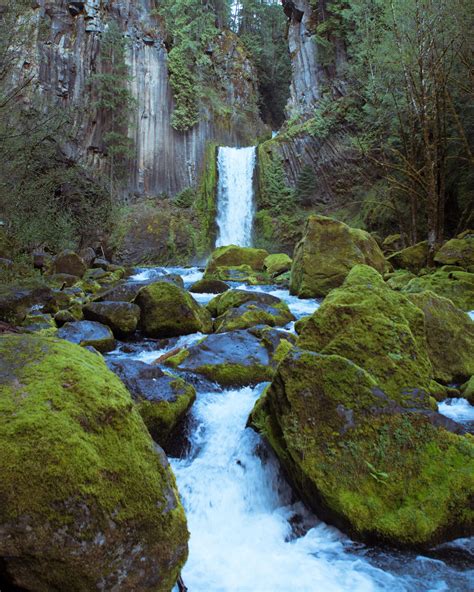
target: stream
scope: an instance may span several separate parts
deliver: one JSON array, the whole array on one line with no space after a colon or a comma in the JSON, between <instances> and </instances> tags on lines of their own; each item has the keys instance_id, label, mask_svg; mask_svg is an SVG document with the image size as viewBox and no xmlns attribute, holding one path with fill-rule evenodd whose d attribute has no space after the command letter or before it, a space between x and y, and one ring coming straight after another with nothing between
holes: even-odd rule
<instances>
[{"instance_id":1,"label":"stream","mask_svg":"<svg viewBox=\"0 0 474 592\"><path fill-rule=\"evenodd\" d=\"M265 385L235 389L224 389L199 378L195 384L198 393L189 422L188 446L180 458L170 458L187 516L190 533L189 558L181 574L189 592L316 592L437 591L472 592L474 577L474 539L462 539L437 547L425 555L367 546L353 541L336 529L322 522L296 499L281 473L275 456L257 433L245 427L249 413ZM204 335L196 334L176 339L164 347L158 342L143 341L143 348L134 346L132 351L122 344L112 355L150 363L170 349L197 342ZM277 286L243 286L234 283L232 287L268 292L285 300L297 318L310 314L320 305L317 300L300 300ZM181 274L187 288L203 276L198 268L138 269L129 281L146 282L165 273ZM440 404L440 412L464 423L474 422L474 408L461 398ZM215 295L193 294L197 301L204 305ZM286 328L293 331L294 322Z\"/></svg>"}]
</instances>

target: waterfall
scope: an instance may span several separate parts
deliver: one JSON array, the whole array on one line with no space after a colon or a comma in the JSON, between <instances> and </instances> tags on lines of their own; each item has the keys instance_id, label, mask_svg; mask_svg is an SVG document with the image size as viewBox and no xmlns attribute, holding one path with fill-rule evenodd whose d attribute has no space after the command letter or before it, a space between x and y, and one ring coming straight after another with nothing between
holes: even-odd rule
<instances>
[{"instance_id":1,"label":"waterfall","mask_svg":"<svg viewBox=\"0 0 474 592\"><path fill-rule=\"evenodd\" d=\"M218 236L216 243L217 247L233 244L240 246L251 246L254 209L253 198L253 178L256 160L256 147L238 148L220 147L218 153L218 168L219 176L217 202L218 212L217 216Z\"/></svg>"}]
</instances>

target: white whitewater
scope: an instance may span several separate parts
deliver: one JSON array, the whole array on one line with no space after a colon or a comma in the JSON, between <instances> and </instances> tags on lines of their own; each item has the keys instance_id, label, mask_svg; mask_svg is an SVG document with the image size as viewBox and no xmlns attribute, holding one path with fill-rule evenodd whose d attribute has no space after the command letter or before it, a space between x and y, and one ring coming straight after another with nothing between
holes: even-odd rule
<instances>
[{"instance_id":1,"label":"white whitewater","mask_svg":"<svg viewBox=\"0 0 474 592\"><path fill-rule=\"evenodd\" d=\"M253 195L254 191L253 181L256 158L256 147L238 148L220 147L218 153L218 170L219 174L217 203L218 213L217 217L218 235L216 243L217 247L226 245L251 246L254 211Z\"/></svg>"}]
</instances>

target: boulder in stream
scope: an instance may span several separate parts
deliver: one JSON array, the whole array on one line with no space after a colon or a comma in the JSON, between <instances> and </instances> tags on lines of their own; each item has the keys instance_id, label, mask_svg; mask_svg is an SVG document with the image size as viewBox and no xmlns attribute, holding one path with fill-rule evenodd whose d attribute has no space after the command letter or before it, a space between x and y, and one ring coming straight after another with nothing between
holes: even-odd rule
<instances>
[{"instance_id":1,"label":"boulder in stream","mask_svg":"<svg viewBox=\"0 0 474 592\"><path fill-rule=\"evenodd\" d=\"M208 333L212 331L212 320L209 311L198 304L188 292L171 283L159 281L145 287L140 290L135 300L141 310L140 327L147 336L160 338L165 337L171 337L199 332Z\"/></svg>"},{"instance_id":2,"label":"boulder in stream","mask_svg":"<svg viewBox=\"0 0 474 592\"><path fill-rule=\"evenodd\" d=\"M186 416L196 398L195 388L180 378L164 372L157 366L134 360L113 358L106 361L109 367L124 383L131 395L153 439L166 450L173 433Z\"/></svg>"},{"instance_id":3,"label":"boulder in stream","mask_svg":"<svg viewBox=\"0 0 474 592\"><path fill-rule=\"evenodd\" d=\"M134 333L137 328L140 317L140 309L136 304L125 302L103 301L99 302L93 302L86 304L83 308L85 320L96 321L110 327L116 337L125 337Z\"/></svg>"},{"instance_id":4,"label":"boulder in stream","mask_svg":"<svg viewBox=\"0 0 474 592\"><path fill-rule=\"evenodd\" d=\"M474 534L474 511L472 505L474 490L474 444L471 437L461 435L464 427L423 406L404 407L392 399L370 373L346 358L337 355L316 353L294 348L284 358L271 385L257 402L250 419L250 424L265 437L280 460L292 484L303 499L320 517L360 540L414 548L427 547L455 538Z\"/></svg>"},{"instance_id":5,"label":"boulder in stream","mask_svg":"<svg viewBox=\"0 0 474 592\"><path fill-rule=\"evenodd\" d=\"M111 351L115 348L115 341L113 333L109 327L95 321L79 321L75 322L67 322L58 330L58 337L84 347L91 346L101 353L105 353Z\"/></svg>"}]
</instances>

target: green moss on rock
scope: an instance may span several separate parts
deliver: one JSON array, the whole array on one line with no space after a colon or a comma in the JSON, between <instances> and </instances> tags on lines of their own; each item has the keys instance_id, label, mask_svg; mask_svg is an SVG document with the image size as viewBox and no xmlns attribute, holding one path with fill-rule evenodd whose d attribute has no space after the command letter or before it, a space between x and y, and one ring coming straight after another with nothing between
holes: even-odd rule
<instances>
[{"instance_id":1,"label":"green moss on rock","mask_svg":"<svg viewBox=\"0 0 474 592\"><path fill-rule=\"evenodd\" d=\"M123 384L106 367L102 358L66 341L32 335L2 335L0 339L1 378L0 405L0 521L3 535L0 539L0 563L3 574L21 588L49 592L54 589L78 592L102 588L129 591L153 587L157 590L171 590L186 559L188 534L184 512L179 500L174 478L164 455L153 443Z\"/></svg>"},{"instance_id":2,"label":"green moss on rock","mask_svg":"<svg viewBox=\"0 0 474 592\"><path fill-rule=\"evenodd\" d=\"M322 518L334 524L356 538L366 541L387 543L403 547L425 547L460 536L472 535L474 527L474 513L471 503L474 486L474 444L473 439L452 433L438 424L444 420L437 414L414 409L405 410L387 396L371 375L345 358L294 349L289 352L278 368L276 377L256 405L250 419L251 425L264 435L281 461L292 483L304 500Z\"/></svg>"},{"instance_id":3,"label":"green moss on rock","mask_svg":"<svg viewBox=\"0 0 474 592\"><path fill-rule=\"evenodd\" d=\"M474 310L474 273L463 272L459 271L449 271L438 270L436 272L412 279L402 291L409 294L422 292L428 290L451 300L460 309L466 311Z\"/></svg>"},{"instance_id":4,"label":"green moss on rock","mask_svg":"<svg viewBox=\"0 0 474 592\"><path fill-rule=\"evenodd\" d=\"M292 263L292 259L288 255L284 254L272 254L267 257L264 261L264 268L272 277L290 271Z\"/></svg>"},{"instance_id":5,"label":"green moss on rock","mask_svg":"<svg viewBox=\"0 0 474 592\"><path fill-rule=\"evenodd\" d=\"M327 295L332 289L341 285L352 267L362 263L369 265L381 272L385 270L386 262L384 256L374 238L368 233L362 230L352 228L341 222L327 217L313 215L308 218L302 240L296 245L291 273L290 290L292 294L296 294L302 297L319 297Z\"/></svg>"},{"instance_id":6,"label":"green moss on rock","mask_svg":"<svg viewBox=\"0 0 474 592\"><path fill-rule=\"evenodd\" d=\"M474 323L467 314L460 310L449 300L426 290L420 293L408 295L409 299L424 312L428 354L431 360L435 379L444 383L459 382L464 380L474 374Z\"/></svg>"},{"instance_id":7,"label":"green moss on rock","mask_svg":"<svg viewBox=\"0 0 474 592\"><path fill-rule=\"evenodd\" d=\"M153 337L169 337L201 332L207 333L212 331L212 323L210 313L196 302L188 292L171 283L165 282L156 282L141 289L135 300L141 310L140 327L146 335Z\"/></svg>"},{"instance_id":8,"label":"green moss on rock","mask_svg":"<svg viewBox=\"0 0 474 592\"><path fill-rule=\"evenodd\" d=\"M474 265L474 234L469 234L462 238L455 238L448 241L443 245L435 255L434 259L436 263L443 265L458 265L464 268L468 268Z\"/></svg>"},{"instance_id":9,"label":"green moss on rock","mask_svg":"<svg viewBox=\"0 0 474 592\"><path fill-rule=\"evenodd\" d=\"M438 388L433 383L433 371L427 350L423 312L403 295L390 289L384 282L380 274L371 267L360 265L352 269L341 288L332 291L323 302L320 308L300 327L299 347L326 354L335 354L345 357L368 371L389 396L401 404L411 406L415 400L418 406L430 407L429 394L435 394Z\"/></svg>"},{"instance_id":10,"label":"green moss on rock","mask_svg":"<svg viewBox=\"0 0 474 592\"><path fill-rule=\"evenodd\" d=\"M238 270L243 268L240 266L248 266L250 272L264 272L264 261L269 256L268 252L262 249L234 246L236 245L230 245L217 248L211 255L208 261L205 273L206 278L216 277L224 280L229 278L221 276L227 271Z\"/></svg>"},{"instance_id":11,"label":"green moss on rock","mask_svg":"<svg viewBox=\"0 0 474 592\"><path fill-rule=\"evenodd\" d=\"M395 269L406 269L414 273L418 273L423 268L427 265L429 250L429 246L427 241L423 241L394 253L388 257L388 262L392 264Z\"/></svg>"}]
</instances>

